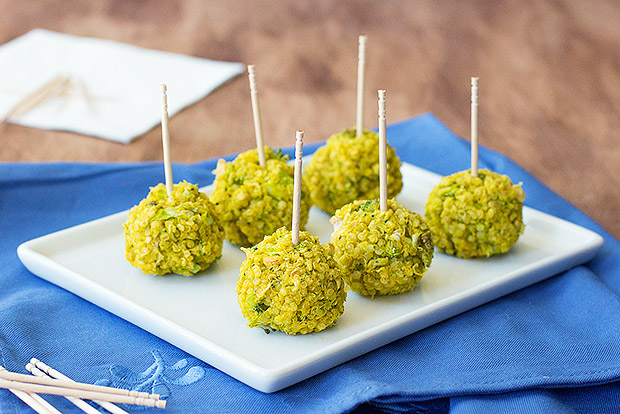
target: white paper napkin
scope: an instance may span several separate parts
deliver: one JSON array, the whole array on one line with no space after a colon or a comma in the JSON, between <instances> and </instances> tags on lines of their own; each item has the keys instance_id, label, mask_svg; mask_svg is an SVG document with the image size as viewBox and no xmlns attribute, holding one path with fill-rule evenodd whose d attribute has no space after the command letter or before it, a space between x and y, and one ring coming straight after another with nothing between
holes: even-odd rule
<instances>
[{"instance_id":1,"label":"white paper napkin","mask_svg":"<svg viewBox=\"0 0 620 414\"><path fill-rule=\"evenodd\" d=\"M141 135L159 123L161 119L160 85L165 82L168 87L168 108L170 116L208 94L224 82L244 71L245 67L240 63L223 62L146 49L107 40L79 37L37 29L0 46L0 117L6 114L27 96L58 76L68 76L71 82L62 94L51 98L24 114L8 118L9 122L40 128L71 131L126 143Z\"/></svg>"}]
</instances>

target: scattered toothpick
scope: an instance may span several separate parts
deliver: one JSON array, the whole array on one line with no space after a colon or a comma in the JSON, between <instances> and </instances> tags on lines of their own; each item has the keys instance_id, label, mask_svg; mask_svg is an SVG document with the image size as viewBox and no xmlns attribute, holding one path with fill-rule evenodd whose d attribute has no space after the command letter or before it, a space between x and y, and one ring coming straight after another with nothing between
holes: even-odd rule
<instances>
[{"instance_id":1,"label":"scattered toothpick","mask_svg":"<svg viewBox=\"0 0 620 414\"><path fill-rule=\"evenodd\" d=\"M41 398L38 394L28 393L24 391L13 389L15 388L9 388L9 391L12 393L35 411L40 414L57 414L59 410L57 410L46 401ZM0 366L0 371L7 371L4 367Z\"/></svg>"},{"instance_id":2,"label":"scattered toothpick","mask_svg":"<svg viewBox=\"0 0 620 414\"><path fill-rule=\"evenodd\" d=\"M59 96L67 90L71 83L70 78L65 75L59 75L49 81L36 90L30 93L5 113L0 120L0 123L4 122L10 118L22 116L51 99Z\"/></svg>"},{"instance_id":3,"label":"scattered toothpick","mask_svg":"<svg viewBox=\"0 0 620 414\"><path fill-rule=\"evenodd\" d=\"M162 83L161 88L162 121L161 119L162 133L163 155L164 162L165 178L166 189L168 197L171 196L173 188L173 180L169 145L170 147L169 128L168 124L169 118L168 114L167 93L167 86Z\"/></svg>"},{"instance_id":4,"label":"scattered toothpick","mask_svg":"<svg viewBox=\"0 0 620 414\"><path fill-rule=\"evenodd\" d=\"M100 414L100 412L82 400L74 397L64 397L71 402L77 407L83 411L89 414ZM30 363L26 365L26 369L33 375L40 377L46 377L46 374L40 370Z\"/></svg>"},{"instance_id":5,"label":"scattered toothpick","mask_svg":"<svg viewBox=\"0 0 620 414\"><path fill-rule=\"evenodd\" d=\"M55 379L75 382L75 381L51 367L35 358L32 358L26 367L33 375L42 376L48 376ZM97 400L93 401L113 414L129 414L128 412L109 402ZM159 395L154 394L142 393L144 397L155 399L159 399ZM73 400L82 401L73 397L66 397L76 405L82 408L82 404ZM97 413L92 414L99 414L98 410ZM92 408L90 405L86 404L87 405ZM39 373L43 375L38 375Z\"/></svg>"},{"instance_id":6,"label":"scattered toothpick","mask_svg":"<svg viewBox=\"0 0 620 414\"><path fill-rule=\"evenodd\" d=\"M64 396L69 396L83 399L96 400L161 408L165 408L167 401L159 400L159 396L140 392L76 382L74 381L32 376L18 373L10 372L6 370L0 369L0 388L8 389L30 393L48 394Z\"/></svg>"},{"instance_id":7,"label":"scattered toothpick","mask_svg":"<svg viewBox=\"0 0 620 414\"><path fill-rule=\"evenodd\" d=\"M473 177L478 177L478 83L479 77L472 77L471 80L471 173Z\"/></svg>"},{"instance_id":8,"label":"scattered toothpick","mask_svg":"<svg viewBox=\"0 0 620 414\"><path fill-rule=\"evenodd\" d=\"M379 164L380 186L380 207L381 211L387 211L387 158L386 151L387 147L386 138L386 90L379 90L378 93L379 100L378 101L378 111L379 133Z\"/></svg>"},{"instance_id":9,"label":"scattered toothpick","mask_svg":"<svg viewBox=\"0 0 620 414\"><path fill-rule=\"evenodd\" d=\"M359 37L358 60L357 96L356 138L362 136L363 132L364 103L364 92L365 70L365 56L367 37L363 35Z\"/></svg>"},{"instance_id":10,"label":"scattered toothpick","mask_svg":"<svg viewBox=\"0 0 620 414\"><path fill-rule=\"evenodd\" d=\"M78 398L107 401L119 403L139 405L150 407L165 408L165 401L157 400L153 400L136 397L88 391L74 389L61 387L40 385L31 383L3 380L5 379L0 379L0 388L11 389L33 393L48 394L64 396L72 396Z\"/></svg>"},{"instance_id":11,"label":"scattered toothpick","mask_svg":"<svg viewBox=\"0 0 620 414\"><path fill-rule=\"evenodd\" d=\"M293 211L292 212L292 241L293 245L297 245L299 241L300 213L301 193L302 167L303 143L304 131L298 130L296 133L295 160L294 177Z\"/></svg>"},{"instance_id":12,"label":"scattered toothpick","mask_svg":"<svg viewBox=\"0 0 620 414\"><path fill-rule=\"evenodd\" d=\"M36 394L26 393L26 392L13 389L8 390L39 414L54 414L58 413L58 410L54 411L49 410L44 406L40 404L36 397L41 397Z\"/></svg>"},{"instance_id":13,"label":"scattered toothpick","mask_svg":"<svg viewBox=\"0 0 620 414\"><path fill-rule=\"evenodd\" d=\"M248 65L248 72L253 113L256 142L259 159L259 163L261 167L265 167L265 158L262 129L262 123L260 113L260 109L256 84L256 80L255 65Z\"/></svg>"}]
</instances>

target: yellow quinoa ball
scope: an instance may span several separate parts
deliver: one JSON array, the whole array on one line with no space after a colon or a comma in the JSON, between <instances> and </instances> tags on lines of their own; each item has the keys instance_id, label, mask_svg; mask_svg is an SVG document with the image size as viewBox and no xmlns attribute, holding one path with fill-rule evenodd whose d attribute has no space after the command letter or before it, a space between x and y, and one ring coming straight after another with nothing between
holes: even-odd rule
<instances>
[{"instance_id":1,"label":"yellow quinoa ball","mask_svg":"<svg viewBox=\"0 0 620 414\"><path fill-rule=\"evenodd\" d=\"M324 145L315 152L304 171L304 175L311 193L312 202L331 215L339 208L346 204L359 199L373 199L379 197L379 135L365 129L362 136L357 139L355 127L331 136ZM387 145L387 173L388 197L394 197L402 190L402 176L400 170L401 163L395 153L394 149Z\"/></svg>"},{"instance_id":2,"label":"yellow quinoa ball","mask_svg":"<svg viewBox=\"0 0 620 414\"><path fill-rule=\"evenodd\" d=\"M478 171L478 177L473 177L470 171L463 171L443 178L430 194L425 209L425 218L431 229L435 245L444 252L463 258L485 257L505 253L512 247L523 232L522 207L525 195L520 185L514 185L507 176L484 169Z\"/></svg>"},{"instance_id":3,"label":"yellow quinoa ball","mask_svg":"<svg viewBox=\"0 0 620 414\"><path fill-rule=\"evenodd\" d=\"M173 273L190 276L208 268L210 264L221 257L224 235L224 230L216 218L213 206L206 195L198 191L197 186L184 182L174 185L171 197L168 197L165 185L161 184L151 188L148 196L130 210L127 219L123 225L126 258L133 266L141 269L144 273L158 275Z\"/></svg>"},{"instance_id":4,"label":"yellow quinoa ball","mask_svg":"<svg viewBox=\"0 0 620 414\"><path fill-rule=\"evenodd\" d=\"M266 167L259 166L258 153L255 149L240 154L231 163L219 159L215 174L214 189L210 196L226 233L226 239L232 243L246 247L252 246L282 226L291 227L294 180L294 167L286 163L288 157L265 146ZM306 224L311 203L310 192L302 180L302 195L300 209L300 228Z\"/></svg>"},{"instance_id":5,"label":"yellow quinoa ball","mask_svg":"<svg viewBox=\"0 0 620 414\"><path fill-rule=\"evenodd\" d=\"M433 258L434 248L429 227L419 214L410 211L391 199L386 211L381 211L379 200L358 200L346 205L337 211L330 221L334 224L335 230L331 237L335 248L335 258L341 269L346 282L354 292L367 296L401 294L413 289L428 269Z\"/></svg>"},{"instance_id":6,"label":"yellow quinoa ball","mask_svg":"<svg viewBox=\"0 0 620 414\"><path fill-rule=\"evenodd\" d=\"M285 228L281 228L250 249L243 249L248 256L242 263L236 289L242 314L249 321L248 326L282 331L289 335L304 334L321 331L334 324L343 312L348 289L333 258L333 246L329 243L321 245L318 238L304 231L299 233L299 241L296 246L292 244L290 231Z\"/></svg>"}]
</instances>

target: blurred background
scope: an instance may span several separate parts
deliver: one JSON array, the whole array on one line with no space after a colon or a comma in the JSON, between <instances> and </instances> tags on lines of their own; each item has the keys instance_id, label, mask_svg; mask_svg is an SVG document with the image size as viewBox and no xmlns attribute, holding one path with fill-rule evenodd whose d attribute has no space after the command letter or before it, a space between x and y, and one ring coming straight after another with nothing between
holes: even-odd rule
<instances>
[{"instance_id":1,"label":"blurred background","mask_svg":"<svg viewBox=\"0 0 620 414\"><path fill-rule=\"evenodd\" d=\"M256 64L265 142L272 147L293 146L295 129L305 129L307 142L323 141L332 134L355 124L357 44L360 33L368 36L366 72L366 128L376 128L376 89L387 89L388 124L430 111L459 136L469 138L470 76L480 76L479 143L508 156L600 223L616 237L620 237L620 40L620 3L615 0L499 1L337 1L147 0L38 0L34 1L0 0L0 43L6 42L39 27L70 34L108 39L148 48L212 59ZM173 162L193 162L246 150L255 145L248 80L244 73L223 85L214 92L170 119ZM61 161L114 162L161 160L161 131L156 127L130 144L121 144L83 135L4 124L1 131L0 162L36 162Z\"/></svg>"}]
</instances>

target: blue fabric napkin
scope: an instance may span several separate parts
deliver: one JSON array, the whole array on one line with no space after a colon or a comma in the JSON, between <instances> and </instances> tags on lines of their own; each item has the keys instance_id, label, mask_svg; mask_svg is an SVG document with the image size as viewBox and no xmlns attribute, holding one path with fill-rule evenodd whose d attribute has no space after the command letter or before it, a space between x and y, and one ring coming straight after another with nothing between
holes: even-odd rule
<instances>
[{"instance_id":1,"label":"blue fabric napkin","mask_svg":"<svg viewBox=\"0 0 620 414\"><path fill-rule=\"evenodd\" d=\"M479 413L494 412L612 412L620 407L620 244L602 228L504 156L481 147L479 165L510 176L514 182L523 182L527 205L587 227L606 238L600 253L590 262L411 335L274 394L262 394L137 327L29 273L19 261L15 248L24 241L132 207L146 195L147 188L161 181L164 172L160 163L120 164L0 164L0 364L13 371L25 372L23 367L33 355L79 381L109 384L160 393L168 398L167 413L252 412L310 413L371 412ZM388 140L402 160L444 175L469 168L469 144L452 133L432 115L423 115L388 127ZM174 164L174 176L203 186L212 183L216 159L190 165ZM31 410L4 390L0 390L0 413L27 413ZM63 412L80 412L62 398L49 398ZM123 407L131 412L154 412L158 410ZM308 154L316 145L305 147Z\"/></svg>"}]
</instances>

